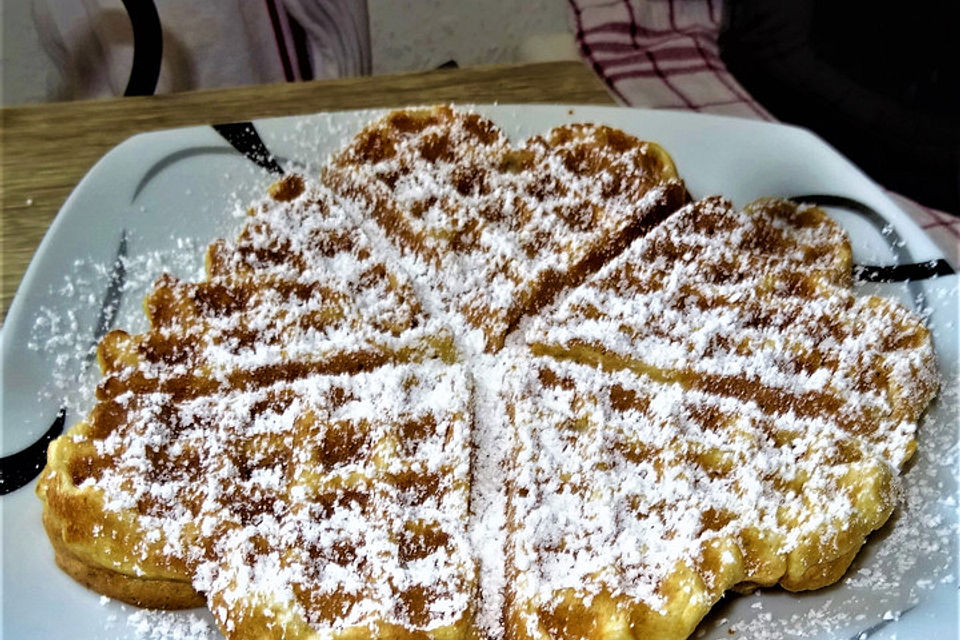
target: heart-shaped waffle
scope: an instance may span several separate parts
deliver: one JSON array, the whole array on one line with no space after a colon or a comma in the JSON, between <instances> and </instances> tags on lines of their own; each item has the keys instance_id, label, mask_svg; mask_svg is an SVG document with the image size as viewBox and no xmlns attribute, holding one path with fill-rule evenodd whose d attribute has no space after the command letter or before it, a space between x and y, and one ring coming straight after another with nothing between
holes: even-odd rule
<instances>
[{"instance_id":1,"label":"heart-shaped waffle","mask_svg":"<svg viewBox=\"0 0 960 640\"><path fill-rule=\"evenodd\" d=\"M915 423L939 384L928 333L921 320L898 304L878 297L855 297L850 286L850 248L844 232L820 210L775 200L761 200L741 211L716 196L688 205L634 244L551 311L532 321L525 338L535 353L592 362L608 369L625 368L661 380L752 401L771 414L793 413L806 417L829 416L849 432L875 438L886 457L899 468L913 452Z\"/></svg>"},{"instance_id":2,"label":"heart-shaped waffle","mask_svg":"<svg viewBox=\"0 0 960 640\"><path fill-rule=\"evenodd\" d=\"M113 370L109 353L135 349L141 354L139 376L158 379L148 368L154 363L169 375L178 364L186 371L180 376L167 376L163 383L199 392L218 388L242 386L267 379L295 379L312 372L334 373L370 369L390 360L435 357L453 359L452 342L447 330L426 314L405 277L385 263L364 234L354 213L325 188L315 185L307 188L302 178L290 175L271 189L272 195L249 211L249 219L235 242L217 241L207 250L207 281L189 284L163 275L144 304L152 329L132 346L119 347L130 338L116 334L107 337L107 371Z\"/></svg>"},{"instance_id":3,"label":"heart-shaped waffle","mask_svg":"<svg viewBox=\"0 0 960 640\"><path fill-rule=\"evenodd\" d=\"M637 637L685 638L726 590L778 584L792 590L816 589L841 578L868 534L886 522L897 499L896 474L915 449L916 421L939 384L929 334L919 319L898 304L876 297L855 298L849 286L850 250L844 233L818 209L767 199L739 211L718 197L689 204L630 247L556 306L531 322L525 340L542 358L518 368L516 387L504 396L519 436L510 488L508 633L512 638Z\"/></svg>"},{"instance_id":4,"label":"heart-shaped waffle","mask_svg":"<svg viewBox=\"0 0 960 640\"><path fill-rule=\"evenodd\" d=\"M937 387L930 337L918 318L893 302L851 293L849 245L841 229L818 209L767 199L739 211L717 196L677 209L686 195L668 155L658 147L601 125L569 125L512 146L490 120L441 107L395 112L363 129L324 169L322 186L288 175L253 209L237 240L210 246L207 281L189 284L164 275L145 302L151 328L140 336L113 330L99 346L103 379L91 415L53 443L37 489L58 564L82 583L124 601L167 609L207 603L226 638L567 639L625 637L685 638L724 591L779 584L794 590L820 587L839 579L870 532L884 523L894 506L898 470L914 451L916 423ZM481 490L506 497L505 513L480 513L492 504ZM481 524L505 518L491 545Z\"/></svg>"}]
</instances>

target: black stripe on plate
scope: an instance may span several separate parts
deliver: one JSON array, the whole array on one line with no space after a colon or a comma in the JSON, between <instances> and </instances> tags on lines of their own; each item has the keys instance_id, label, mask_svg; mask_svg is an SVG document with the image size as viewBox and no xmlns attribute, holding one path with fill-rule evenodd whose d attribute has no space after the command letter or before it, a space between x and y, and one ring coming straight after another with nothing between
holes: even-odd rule
<instances>
[{"instance_id":1,"label":"black stripe on plate","mask_svg":"<svg viewBox=\"0 0 960 640\"><path fill-rule=\"evenodd\" d=\"M16 453L0 458L0 495L5 495L25 486L39 474L47 459L47 448L49 443L63 432L66 412L65 408L61 408L50 427L41 438L26 448Z\"/></svg>"},{"instance_id":2,"label":"black stripe on plate","mask_svg":"<svg viewBox=\"0 0 960 640\"><path fill-rule=\"evenodd\" d=\"M792 202L840 208L855 212L870 222L879 232L885 236L896 259L906 260L903 264L891 265L854 265L853 274L856 279L863 282L883 282L887 283L925 280L936 277L953 275L957 272L944 258L919 263L909 262L911 255L897 232L881 214L863 202L847 197L828 194L809 194L789 197Z\"/></svg>"},{"instance_id":3,"label":"black stripe on plate","mask_svg":"<svg viewBox=\"0 0 960 640\"><path fill-rule=\"evenodd\" d=\"M269 151L251 121L231 123L212 125L215 131L231 144L231 146L259 166L273 173L280 175L286 173L275 156Z\"/></svg>"},{"instance_id":4,"label":"black stripe on plate","mask_svg":"<svg viewBox=\"0 0 960 640\"><path fill-rule=\"evenodd\" d=\"M63 431L66 408L61 407L49 429L35 442L22 451L12 455L0 458L0 495L4 495L25 486L39 474L46 461L47 446L51 440L60 435ZM112 325L122 301L123 291L126 275L124 261L127 255L127 232L124 227L121 235L107 288L102 301L97 322L87 353L86 361L88 367L96 357L96 346Z\"/></svg>"},{"instance_id":5,"label":"black stripe on plate","mask_svg":"<svg viewBox=\"0 0 960 640\"><path fill-rule=\"evenodd\" d=\"M124 287L126 281L125 260L128 252L127 239L127 231L124 227L117 249L107 288L102 299L97 321L87 352L87 366L96 358L96 348L100 341L114 323L123 299Z\"/></svg>"},{"instance_id":6,"label":"black stripe on plate","mask_svg":"<svg viewBox=\"0 0 960 640\"><path fill-rule=\"evenodd\" d=\"M942 276L954 275L956 272L946 260L939 259L927 262L885 266L859 265L854 266L854 274L857 280L865 282L900 282L922 280Z\"/></svg>"}]
</instances>

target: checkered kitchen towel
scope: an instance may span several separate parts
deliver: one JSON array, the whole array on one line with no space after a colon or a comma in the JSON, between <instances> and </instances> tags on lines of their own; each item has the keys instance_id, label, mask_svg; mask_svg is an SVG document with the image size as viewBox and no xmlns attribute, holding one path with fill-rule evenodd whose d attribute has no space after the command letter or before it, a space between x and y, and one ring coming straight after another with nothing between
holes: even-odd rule
<instances>
[{"instance_id":1,"label":"checkered kitchen towel","mask_svg":"<svg viewBox=\"0 0 960 640\"><path fill-rule=\"evenodd\" d=\"M775 121L773 117L746 92L726 69L719 55L718 39L723 0L568 0L572 9L577 41L582 54L618 100L629 106L678 109ZM922 205L888 191L888 195L924 229L953 264L957 266L960 253L960 219Z\"/></svg>"}]
</instances>

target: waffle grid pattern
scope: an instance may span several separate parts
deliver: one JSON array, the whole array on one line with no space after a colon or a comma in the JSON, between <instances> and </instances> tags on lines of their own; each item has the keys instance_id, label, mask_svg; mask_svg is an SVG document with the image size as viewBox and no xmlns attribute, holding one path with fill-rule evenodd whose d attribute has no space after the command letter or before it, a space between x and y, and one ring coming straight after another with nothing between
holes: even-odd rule
<instances>
[{"instance_id":1,"label":"waffle grid pattern","mask_svg":"<svg viewBox=\"0 0 960 640\"><path fill-rule=\"evenodd\" d=\"M540 638L687 637L725 591L778 584L793 590L817 588L839 580L869 533L883 524L896 504L897 472L914 451L916 424L938 385L929 334L920 319L891 301L851 294L849 245L843 232L819 210L766 199L740 211L718 196L682 206L687 194L666 151L604 126L571 124L514 145L492 123L472 113L440 107L392 113L361 131L325 168L320 183L287 175L253 208L237 239L210 245L207 281L189 284L163 275L144 304L151 328L141 336L114 330L99 345L102 379L91 415L53 444L38 489L58 564L80 582L112 597L152 607L209 606L226 638ZM476 545L477 488L498 483L505 497L501 543ZM484 571L497 564L507 579L498 599L486 591ZM477 451L492 429L506 431L502 452ZM502 378L485 379L488 358L499 361ZM498 464L476 464L480 454L498 456Z\"/></svg>"}]
</instances>

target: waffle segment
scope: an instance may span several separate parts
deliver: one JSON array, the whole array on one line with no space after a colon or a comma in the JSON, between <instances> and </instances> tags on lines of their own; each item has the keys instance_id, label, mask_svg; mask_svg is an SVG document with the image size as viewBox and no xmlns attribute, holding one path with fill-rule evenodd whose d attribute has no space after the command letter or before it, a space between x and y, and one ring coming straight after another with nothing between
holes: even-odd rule
<instances>
[{"instance_id":1,"label":"waffle segment","mask_svg":"<svg viewBox=\"0 0 960 640\"><path fill-rule=\"evenodd\" d=\"M419 364L384 366L371 373L308 376L292 382L279 381L264 387L185 399L158 394L148 399L129 396L127 419L105 438L94 437L83 422L67 436L90 447L94 475L69 485L54 462L44 480L50 510L56 513L60 498L98 500L95 525L124 537L83 535L75 542L65 530L64 540L102 548L106 559L125 559L130 564L103 563L114 572L180 582L204 594L228 639L254 637L316 638L342 633L378 638L389 625L444 637L467 636L476 580L466 534L469 481L470 392L464 369L433 360ZM143 584L147 596L133 598L139 604L163 604L149 600L152 585ZM196 606L194 592L174 606Z\"/></svg>"},{"instance_id":2,"label":"waffle segment","mask_svg":"<svg viewBox=\"0 0 960 640\"><path fill-rule=\"evenodd\" d=\"M794 413L803 417L832 416L851 434L869 436L893 464L900 467L913 453L916 422L938 385L929 333L920 319L896 303L876 297L854 297L849 285L850 250L844 233L818 209L765 199L739 212L721 198L709 198L684 207L647 236L640 239L552 310L533 321L525 336L534 352L591 363L610 369L625 368L661 381L753 401L770 414Z\"/></svg>"},{"instance_id":3,"label":"waffle segment","mask_svg":"<svg viewBox=\"0 0 960 640\"><path fill-rule=\"evenodd\" d=\"M827 416L808 418L790 414L770 415L752 402L692 389L621 370L615 371L544 357L517 365L506 399L517 434L516 450L511 458L508 551L508 636L512 638L686 638L726 589L778 584L792 590L818 588L839 579L867 535L887 520L896 500L893 469L868 440L854 437Z\"/></svg>"},{"instance_id":4,"label":"waffle segment","mask_svg":"<svg viewBox=\"0 0 960 640\"><path fill-rule=\"evenodd\" d=\"M450 364L456 356L448 329L422 309L405 276L377 258L351 210L329 192L290 175L271 189L271 197L254 207L238 239L210 246L207 281L188 284L163 275L144 304L151 328L140 336L112 330L97 350L104 377L90 416L53 443L36 492L44 501L44 521L61 567L81 582L115 598L141 605L168 608L191 607L217 600L216 617L230 640L277 632L299 638L317 637L312 625L370 630L391 625L459 637L469 625L474 578L465 540L469 461L463 441L470 431L469 390L463 368ZM265 560L253 552L292 562L309 547L319 554L318 541L305 539L305 526L329 511L333 495L354 496L362 484L369 484L364 522L377 521L394 555L353 561L339 571L355 571L354 581L389 577L392 590L354 595L367 612L349 619L336 595L320 592L312 555L298 559L299 577L238 599L236 590ZM411 574L411 556L404 551L412 544L445 573ZM346 475L328 470L365 451L373 457ZM267 541L250 530L265 526L280 537ZM393 611L393 602L402 596L414 601L403 611ZM419 533L407 544L407 517ZM380 413L357 422L359 408ZM351 415L332 416L339 406L349 407ZM322 506L311 506L315 488Z\"/></svg>"},{"instance_id":5,"label":"waffle segment","mask_svg":"<svg viewBox=\"0 0 960 640\"><path fill-rule=\"evenodd\" d=\"M438 298L437 304L463 320L464 331L479 330L481 347L495 352L520 317L544 306L562 289L576 284L682 203L686 195L670 157L656 144L642 141L606 126L567 125L512 146L493 123L475 114L458 113L446 107L396 112L368 126L334 159L323 178L335 191L361 203L401 252L405 268L422 278L425 288Z\"/></svg>"},{"instance_id":6,"label":"waffle segment","mask_svg":"<svg viewBox=\"0 0 960 640\"><path fill-rule=\"evenodd\" d=\"M463 368L428 363L414 366L388 366L371 373L297 381L294 390L314 396L307 408L301 406L283 438L285 465L279 476L280 496L265 510L254 500L252 513L235 514L237 501L226 500L205 518L217 524L208 555L196 570L195 584L208 595L212 611L229 638L265 637L304 638L341 637L386 637L403 631L439 638L467 638L471 627L476 578L466 530L469 488L469 389ZM256 488L241 486L247 496Z\"/></svg>"}]
</instances>

